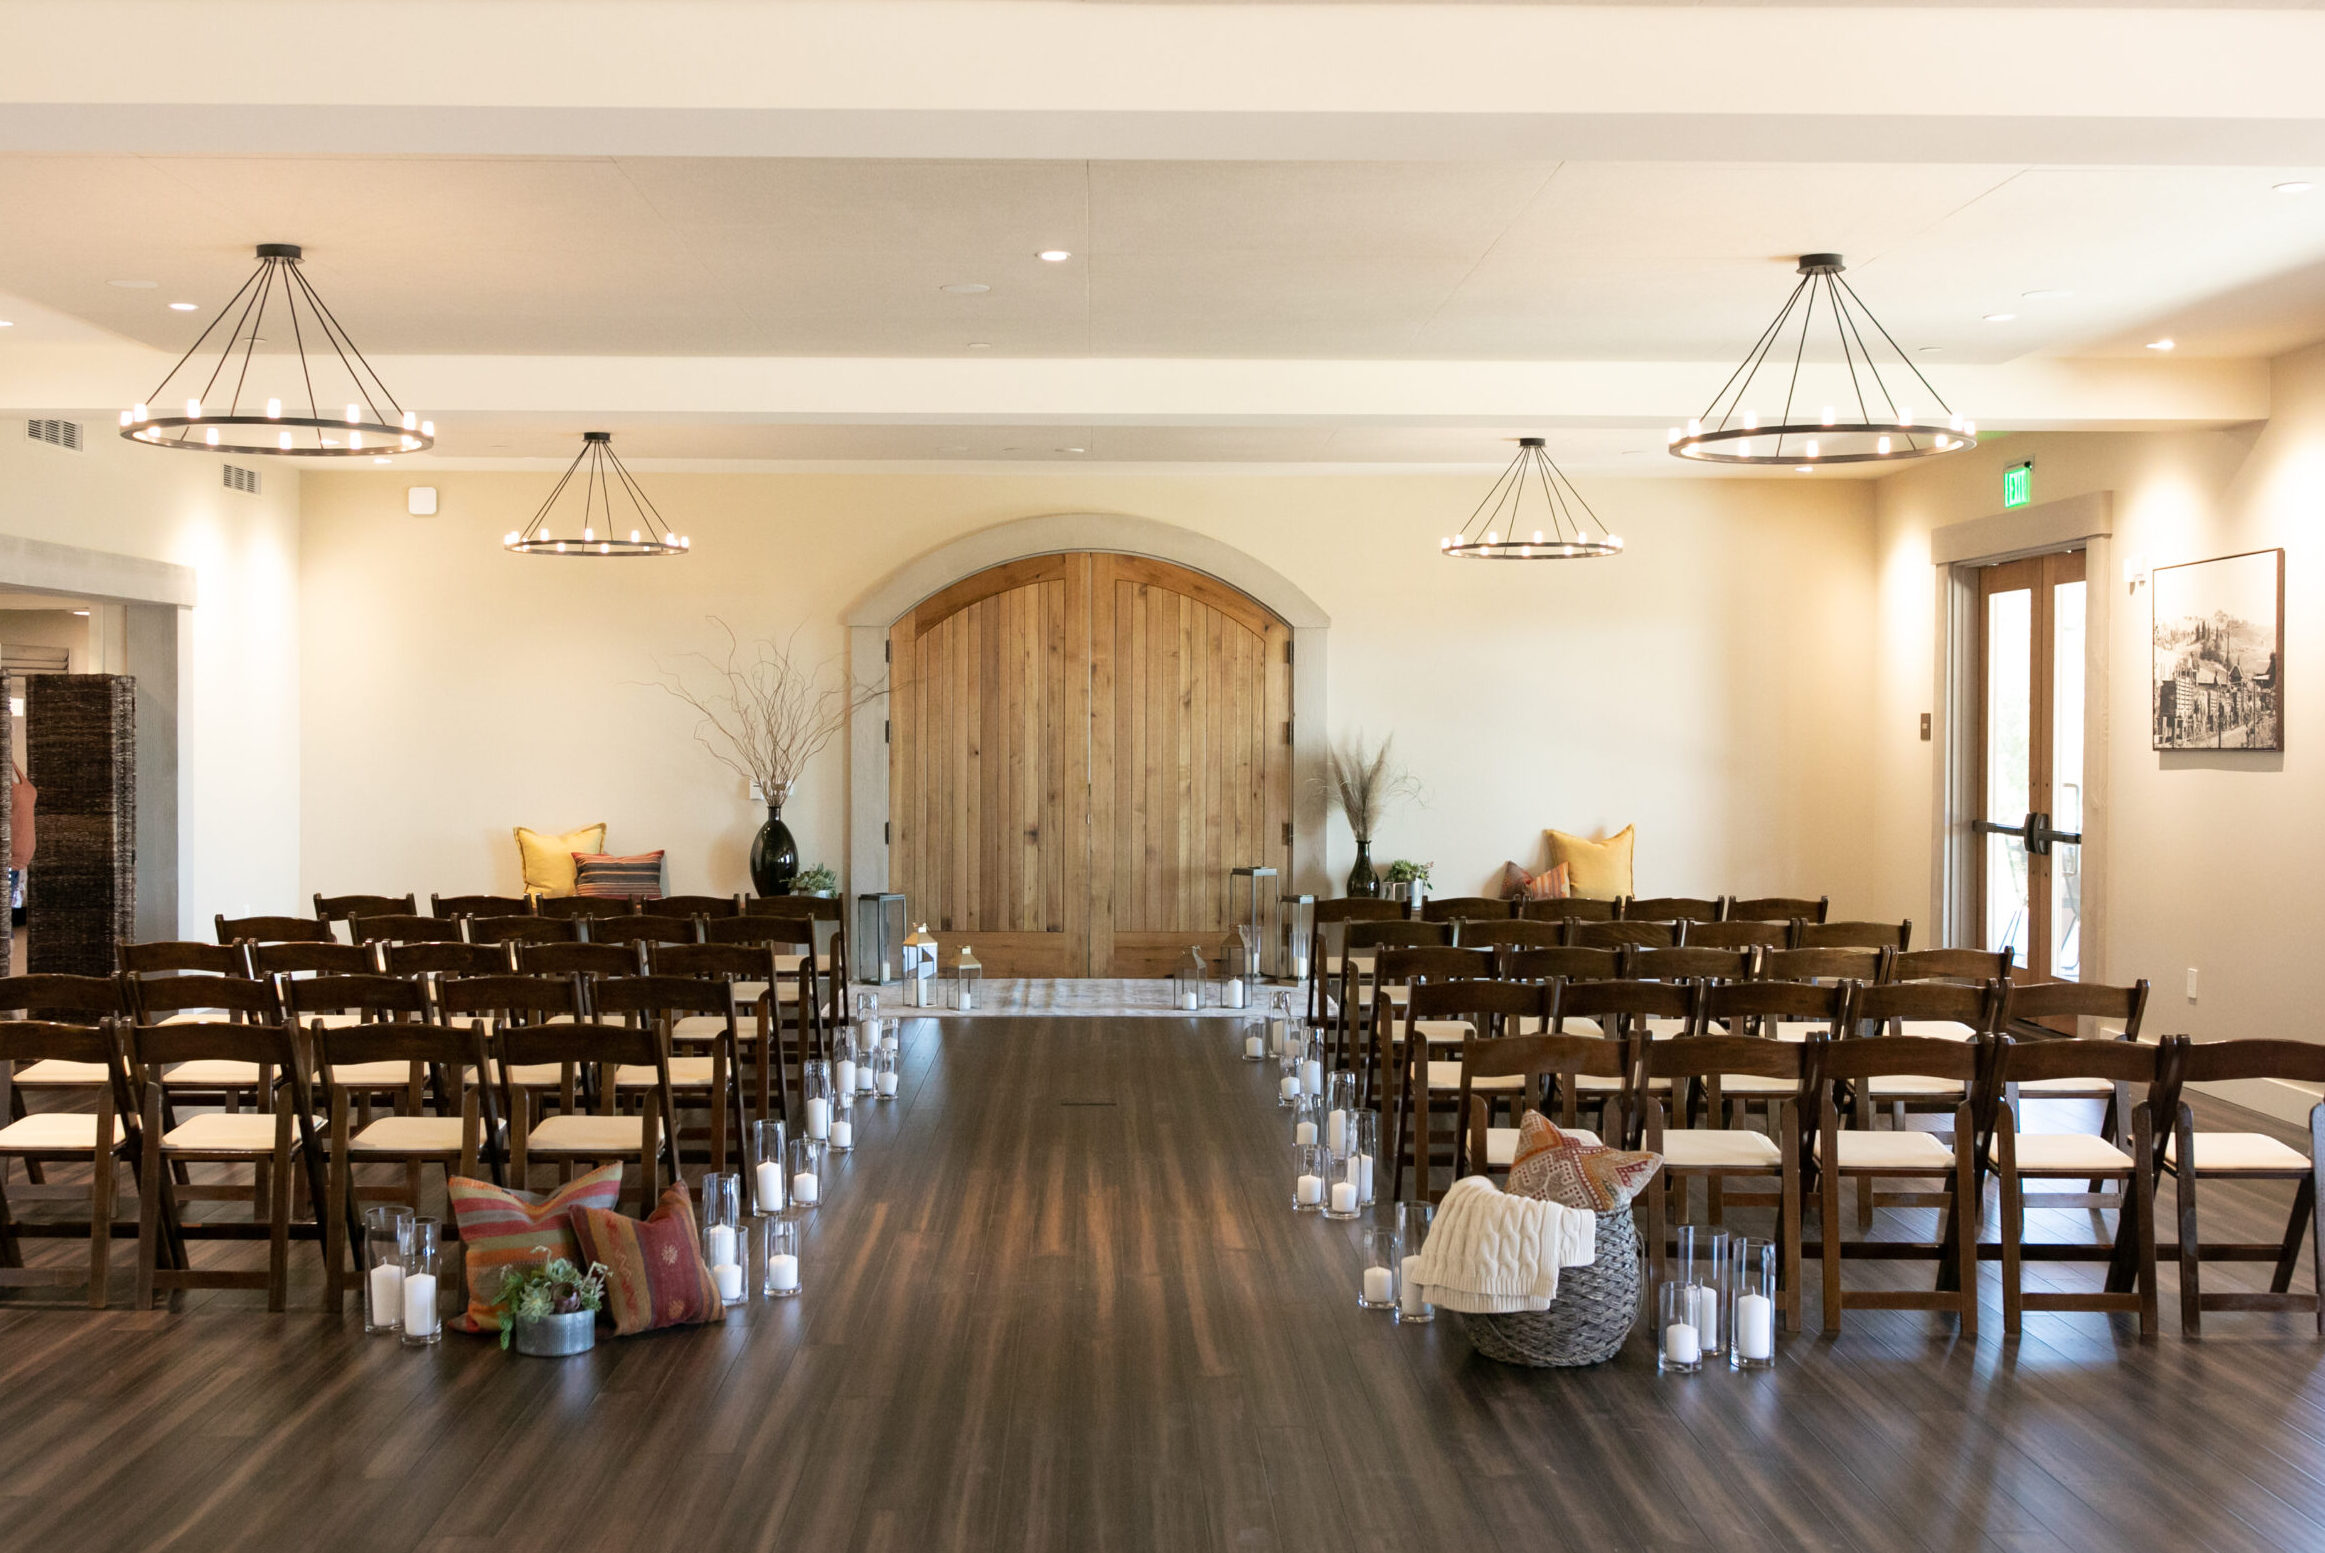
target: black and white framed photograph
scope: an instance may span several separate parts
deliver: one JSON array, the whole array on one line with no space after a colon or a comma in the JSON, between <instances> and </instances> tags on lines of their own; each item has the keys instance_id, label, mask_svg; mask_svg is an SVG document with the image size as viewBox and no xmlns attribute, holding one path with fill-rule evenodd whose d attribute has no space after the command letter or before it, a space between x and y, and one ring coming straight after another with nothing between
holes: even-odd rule
<instances>
[{"instance_id":1,"label":"black and white framed photograph","mask_svg":"<svg viewBox=\"0 0 2325 1553\"><path fill-rule=\"evenodd\" d=\"M2283 549L2271 549L2155 569L2151 575L2153 663L2152 684L2153 749L2159 750L2229 749L2282 751Z\"/></svg>"}]
</instances>

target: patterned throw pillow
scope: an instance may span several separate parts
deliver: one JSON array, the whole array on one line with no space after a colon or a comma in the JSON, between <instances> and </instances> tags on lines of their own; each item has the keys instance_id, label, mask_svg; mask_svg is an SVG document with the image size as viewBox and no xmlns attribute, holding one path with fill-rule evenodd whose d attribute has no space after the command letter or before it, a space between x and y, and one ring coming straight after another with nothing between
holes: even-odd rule
<instances>
[{"instance_id":1,"label":"patterned throw pillow","mask_svg":"<svg viewBox=\"0 0 2325 1553\"><path fill-rule=\"evenodd\" d=\"M1538 874L1529 874L1522 865L1513 861L1505 864L1502 893L1504 899L1526 901L1562 899L1569 897L1568 868L1563 862Z\"/></svg>"},{"instance_id":2,"label":"patterned throw pillow","mask_svg":"<svg viewBox=\"0 0 2325 1553\"><path fill-rule=\"evenodd\" d=\"M1648 1184L1662 1163L1661 1156L1648 1152L1629 1152L1570 1139L1540 1113L1529 1110L1522 1118L1516 1152L1508 1177L1508 1190L1512 1195L1559 1202L1569 1207L1604 1213L1626 1205Z\"/></svg>"},{"instance_id":3,"label":"patterned throw pillow","mask_svg":"<svg viewBox=\"0 0 2325 1553\"><path fill-rule=\"evenodd\" d=\"M471 1302L463 1325L470 1331L498 1331L499 1317L494 1304L503 1275L510 1270L557 1258L577 1258L577 1242L571 1226L572 1210L582 1207L612 1209L619 1200L623 1168L619 1163L603 1166L545 1195L508 1189L485 1180L451 1177L447 1192L463 1246Z\"/></svg>"},{"instance_id":4,"label":"patterned throw pillow","mask_svg":"<svg viewBox=\"0 0 2325 1553\"><path fill-rule=\"evenodd\" d=\"M664 852L658 850L647 854L620 856L576 852L573 857L577 879L576 893L581 897L659 899L663 896L662 884Z\"/></svg>"},{"instance_id":5,"label":"patterned throw pillow","mask_svg":"<svg viewBox=\"0 0 2325 1553\"><path fill-rule=\"evenodd\" d=\"M665 1190L654 1213L644 1222L594 1207L575 1209L572 1219L583 1262L601 1262L606 1268L606 1306L615 1323L617 1335L626 1336L662 1327L722 1320L725 1308L702 1252L688 1191L681 1183Z\"/></svg>"}]
</instances>

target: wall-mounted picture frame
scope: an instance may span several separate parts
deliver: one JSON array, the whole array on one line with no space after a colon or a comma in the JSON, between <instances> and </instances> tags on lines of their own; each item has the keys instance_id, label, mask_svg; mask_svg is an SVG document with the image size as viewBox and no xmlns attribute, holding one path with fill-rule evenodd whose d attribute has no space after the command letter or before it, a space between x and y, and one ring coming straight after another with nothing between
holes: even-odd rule
<instances>
[{"instance_id":1,"label":"wall-mounted picture frame","mask_svg":"<svg viewBox=\"0 0 2325 1553\"><path fill-rule=\"evenodd\" d=\"M2157 751L2202 750L2283 751L2284 552L2280 547L2158 568L2151 572L2152 640L2152 747Z\"/></svg>"}]
</instances>

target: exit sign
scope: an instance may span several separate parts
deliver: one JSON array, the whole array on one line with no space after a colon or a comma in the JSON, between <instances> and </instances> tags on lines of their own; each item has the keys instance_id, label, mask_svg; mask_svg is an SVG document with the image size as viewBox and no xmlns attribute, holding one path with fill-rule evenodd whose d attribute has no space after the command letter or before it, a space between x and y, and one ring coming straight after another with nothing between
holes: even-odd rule
<instances>
[{"instance_id":1,"label":"exit sign","mask_svg":"<svg viewBox=\"0 0 2325 1553\"><path fill-rule=\"evenodd\" d=\"M2009 467L2004 471L2003 488L2004 505L2006 509L2022 507L2031 503L2033 462L2029 461Z\"/></svg>"}]
</instances>

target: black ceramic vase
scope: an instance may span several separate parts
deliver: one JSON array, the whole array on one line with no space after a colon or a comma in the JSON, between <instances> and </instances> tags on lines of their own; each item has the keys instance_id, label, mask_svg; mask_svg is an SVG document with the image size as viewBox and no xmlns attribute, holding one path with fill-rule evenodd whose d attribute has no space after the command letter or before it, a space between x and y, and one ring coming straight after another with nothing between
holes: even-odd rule
<instances>
[{"instance_id":1,"label":"black ceramic vase","mask_svg":"<svg viewBox=\"0 0 2325 1553\"><path fill-rule=\"evenodd\" d=\"M1371 860L1369 840L1358 839L1356 859L1346 883L1347 895L1352 898L1376 898L1380 892L1380 883Z\"/></svg>"},{"instance_id":2,"label":"black ceramic vase","mask_svg":"<svg viewBox=\"0 0 2325 1553\"><path fill-rule=\"evenodd\" d=\"M752 846L749 863L754 888L760 896L789 895L800 865L796 839L783 820L780 805L769 805L767 820L757 833Z\"/></svg>"}]
</instances>

